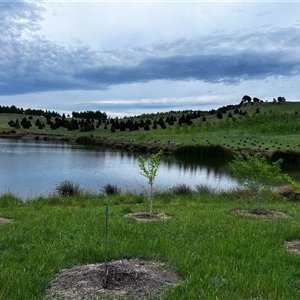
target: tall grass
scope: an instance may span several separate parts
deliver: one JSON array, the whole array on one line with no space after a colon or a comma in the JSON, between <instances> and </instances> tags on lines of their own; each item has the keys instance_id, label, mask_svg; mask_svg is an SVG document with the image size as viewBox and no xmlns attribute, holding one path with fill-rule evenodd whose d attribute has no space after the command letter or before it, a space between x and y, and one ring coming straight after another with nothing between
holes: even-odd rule
<instances>
[{"instance_id":1,"label":"tall grass","mask_svg":"<svg viewBox=\"0 0 300 300\"><path fill-rule=\"evenodd\" d=\"M132 197L131 203L123 203L127 200L119 195L108 196L83 194L64 205L54 204L47 198L40 198L14 206L0 208L0 216L14 219L13 223L0 226L0 261L1 265L0 280L0 299L44 299L46 289L53 275L63 268L79 265L104 261L105 205L107 201L118 203L110 206L108 229L109 234L108 253L108 260L118 259L123 251L126 258L135 257L167 261L182 277L182 283L167 293L165 299L179 300L202 299L300 299L300 273L299 269L300 255L288 253L283 245L286 240L299 239L300 206L293 202L286 202L276 194L270 192L264 196L264 208L286 212L289 217L277 219L258 219L230 214L232 210L256 208L256 200L251 197L245 200L235 198L228 194L200 193L190 197L185 195L157 194L155 210L173 216L168 221L154 222L140 222L131 218L124 218L124 211L148 211L148 204L140 201L140 196Z\"/></svg>"},{"instance_id":2,"label":"tall grass","mask_svg":"<svg viewBox=\"0 0 300 300\"><path fill-rule=\"evenodd\" d=\"M10 191L7 191L0 195L0 208L4 208L17 206L23 204L23 202L18 196L14 194Z\"/></svg>"}]
</instances>

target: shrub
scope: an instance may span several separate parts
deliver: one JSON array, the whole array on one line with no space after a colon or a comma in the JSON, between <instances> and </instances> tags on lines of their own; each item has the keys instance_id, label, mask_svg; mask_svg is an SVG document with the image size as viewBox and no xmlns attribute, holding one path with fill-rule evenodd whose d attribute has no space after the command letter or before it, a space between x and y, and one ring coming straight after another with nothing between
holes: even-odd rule
<instances>
[{"instance_id":1,"label":"shrub","mask_svg":"<svg viewBox=\"0 0 300 300\"><path fill-rule=\"evenodd\" d=\"M59 183L56 187L56 189L55 189L58 194L64 196L72 196L77 195L82 193L82 189L80 188L78 184L72 183L74 182L68 181L67 180Z\"/></svg>"},{"instance_id":2,"label":"shrub","mask_svg":"<svg viewBox=\"0 0 300 300\"><path fill-rule=\"evenodd\" d=\"M121 193L121 191L117 186L107 183L109 184L107 184L102 188L103 192L107 194L108 195L117 195Z\"/></svg>"},{"instance_id":3,"label":"shrub","mask_svg":"<svg viewBox=\"0 0 300 300\"><path fill-rule=\"evenodd\" d=\"M300 195L297 193L295 191L292 185L284 185L278 189L278 194L283 197L286 198L291 201L299 201L300 199Z\"/></svg>"},{"instance_id":4,"label":"shrub","mask_svg":"<svg viewBox=\"0 0 300 300\"><path fill-rule=\"evenodd\" d=\"M178 184L170 188L170 192L173 194L180 195L187 195L192 194L192 190L188 185L184 184Z\"/></svg>"}]
</instances>

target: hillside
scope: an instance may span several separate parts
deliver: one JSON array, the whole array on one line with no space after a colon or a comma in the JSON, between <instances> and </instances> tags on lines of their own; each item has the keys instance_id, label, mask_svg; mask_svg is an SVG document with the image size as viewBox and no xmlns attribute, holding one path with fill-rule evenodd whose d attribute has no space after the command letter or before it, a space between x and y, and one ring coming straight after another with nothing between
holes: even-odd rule
<instances>
[{"instance_id":1,"label":"hillside","mask_svg":"<svg viewBox=\"0 0 300 300\"><path fill-rule=\"evenodd\" d=\"M252 103L240 105L231 105L208 111L175 111L120 118L107 118L89 119L66 117L49 117L21 114L14 114L0 113L0 132L2 137L17 136L23 136L27 134L32 134L38 136L62 136L68 140L74 140L81 136L92 136L99 143L118 148L130 148L134 145L143 145L147 148L152 147L164 147L170 150L186 145L219 145L236 151L253 150L271 153L276 150L298 150L300 146L299 136L300 130L300 102Z\"/></svg>"}]
</instances>

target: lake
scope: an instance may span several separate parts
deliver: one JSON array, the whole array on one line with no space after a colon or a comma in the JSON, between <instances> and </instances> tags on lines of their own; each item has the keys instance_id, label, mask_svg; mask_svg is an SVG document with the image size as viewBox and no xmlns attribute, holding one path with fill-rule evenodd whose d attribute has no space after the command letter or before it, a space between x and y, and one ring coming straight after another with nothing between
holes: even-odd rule
<instances>
[{"instance_id":1,"label":"lake","mask_svg":"<svg viewBox=\"0 0 300 300\"><path fill-rule=\"evenodd\" d=\"M41 196L46 196L53 192L58 183L68 180L78 184L82 188L91 192L98 193L102 192L102 187L109 183L118 186L122 191L131 190L141 191L148 186L147 179L141 175L138 163L138 153L116 151L105 148L98 148L90 149L86 147L69 143L61 143L16 139L0 139L0 193L11 192L24 200ZM155 187L161 190L166 190L177 184L186 184L195 189L196 185L204 184L214 189L229 189L238 186L236 181L224 172L199 165L190 166L177 161L172 157L163 157L154 183Z\"/></svg>"}]
</instances>

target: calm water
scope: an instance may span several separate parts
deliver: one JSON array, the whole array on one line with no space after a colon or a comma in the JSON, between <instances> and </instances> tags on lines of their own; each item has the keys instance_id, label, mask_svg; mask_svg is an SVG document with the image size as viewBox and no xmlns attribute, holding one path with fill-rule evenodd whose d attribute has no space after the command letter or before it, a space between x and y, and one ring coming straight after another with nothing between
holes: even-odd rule
<instances>
[{"instance_id":1,"label":"calm water","mask_svg":"<svg viewBox=\"0 0 300 300\"><path fill-rule=\"evenodd\" d=\"M138 164L138 155L134 153L115 151L101 148L93 149L87 149L82 146L60 143L55 143L36 141L32 141L0 139L0 194L9 191L24 199L33 198L42 195L46 196L53 191L58 183L65 180L69 180L80 185L81 188L97 193L102 191L102 187L108 183L118 186L123 192L127 189L140 191L144 187L148 188L147 180L140 174L140 170ZM161 164L154 182L155 187L160 189L165 190L177 184L186 184L193 188L199 184L204 184L215 189L226 189L237 186L237 182L224 173L217 172L202 166L196 166L190 167L180 163L170 158L164 158Z\"/></svg>"}]
</instances>

